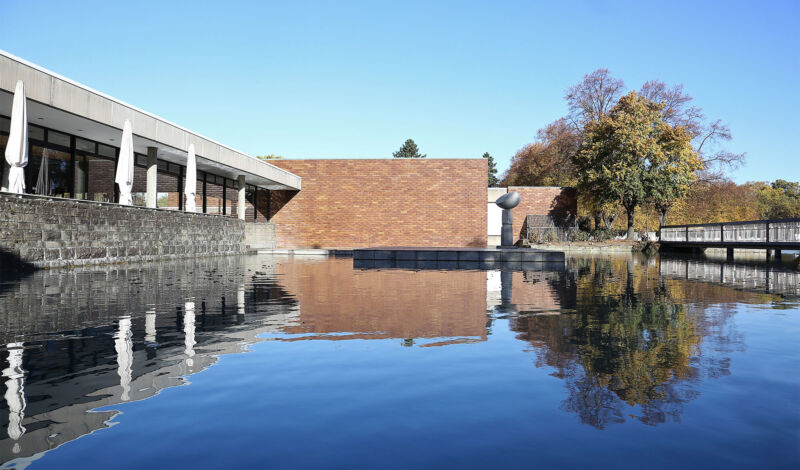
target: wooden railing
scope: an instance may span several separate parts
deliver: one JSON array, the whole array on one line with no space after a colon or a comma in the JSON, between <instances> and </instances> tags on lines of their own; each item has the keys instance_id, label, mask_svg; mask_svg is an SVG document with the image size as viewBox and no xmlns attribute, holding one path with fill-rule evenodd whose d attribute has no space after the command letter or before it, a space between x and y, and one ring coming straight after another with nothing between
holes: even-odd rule
<instances>
[{"instance_id":1,"label":"wooden railing","mask_svg":"<svg viewBox=\"0 0 800 470\"><path fill-rule=\"evenodd\" d=\"M663 243L679 243L732 246L739 245L800 245L800 218L794 219L782 219L721 223L665 226L661 228L659 240Z\"/></svg>"}]
</instances>

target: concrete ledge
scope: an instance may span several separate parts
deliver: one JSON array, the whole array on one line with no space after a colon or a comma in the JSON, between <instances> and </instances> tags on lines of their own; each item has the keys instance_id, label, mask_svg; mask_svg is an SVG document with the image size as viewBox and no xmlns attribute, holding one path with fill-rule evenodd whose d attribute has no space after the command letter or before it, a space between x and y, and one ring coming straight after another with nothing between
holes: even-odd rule
<instances>
[{"instance_id":1,"label":"concrete ledge","mask_svg":"<svg viewBox=\"0 0 800 470\"><path fill-rule=\"evenodd\" d=\"M354 269L394 269L417 270L484 270L517 271L565 271L565 262L492 262L470 261L442 261L420 260L385 260L353 259L353 265Z\"/></svg>"},{"instance_id":2,"label":"concrete ledge","mask_svg":"<svg viewBox=\"0 0 800 470\"><path fill-rule=\"evenodd\" d=\"M254 249L249 251L252 253L263 254L282 255L305 256L322 256L326 257L331 255L331 251L323 249Z\"/></svg>"},{"instance_id":3,"label":"concrete ledge","mask_svg":"<svg viewBox=\"0 0 800 470\"><path fill-rule=\"evenodd\" d=\"M436 262L438 266L457 265L472 263L477 267L484 265L489 266L499 263L564 263L565 259L564 253L560 251L548 251L535 249L513 248L473 248L469 247L459 248L417 247L378 247L357 249L352 250L354 260L361 261L378 261L407 262L416 261L418 266L424 263L423 268L431 262Z\"/></svg>"}]
</instances>

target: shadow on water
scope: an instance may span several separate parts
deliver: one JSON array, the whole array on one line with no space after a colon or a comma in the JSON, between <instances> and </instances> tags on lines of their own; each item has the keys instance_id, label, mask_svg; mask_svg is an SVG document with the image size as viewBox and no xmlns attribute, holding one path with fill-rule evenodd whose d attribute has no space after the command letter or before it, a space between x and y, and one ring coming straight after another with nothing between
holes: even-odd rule
<instances>
[{"instance_id":1,"label":"shadow on water","mask_svg":"<svg viewBox=\"0 0 800 470\"><path fill-rule=\"evenodd\" d=\"M186 377L215 365L220 355L245 352L249 345L266 340L283 342L393 339L401 347L449 347L491 341L492 330L506 324L516 339L513 347L534 355L533 366L546 369L562 383L564 397L559 408L584 424L601 430L630 419L649 425L680 421L687 403L699 397L701 383L730 375L731 354L744 349L744 339L732 320L734 310L708 308L719 303L797 304L799 274L773 266L717 262L688 258L571 258L559 266L534 266L492 270L454 269L450 266L418 266L413 270L359 265L348 259L312 259L245 256L175 261L136 265L41 271L2 284L0 292L0 342L4 359L5 400L0 404L0 426L7 431L0 441L0 461L15 465L42 457L42 453L109 425L120 403L146 399L166 388L187 384Z\"/></svg>"}]
</instances>

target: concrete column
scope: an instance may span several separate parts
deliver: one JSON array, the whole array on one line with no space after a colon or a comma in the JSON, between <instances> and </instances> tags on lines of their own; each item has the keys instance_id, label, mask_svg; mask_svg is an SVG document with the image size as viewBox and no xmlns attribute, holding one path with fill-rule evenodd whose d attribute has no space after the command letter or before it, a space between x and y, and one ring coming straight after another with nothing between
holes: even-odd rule
<instances>
[{"instance_id":1,"label":"concrete column","mask_svg":"<svg viewBox=\"0 0 800 470\"><path fill-rule=\"evenodd\" d=\"M157 204L157 147L147 147L147 175L146 198L146 207L151 208L156 208Z\"/></svg>"},{"instance_id":2,"label":"concrete column","mask_svg":"<svg viewBox=\"0 0 800 470\"><path fill-rule=\"evenodd\" d=\"M238 175L238 190L237 211L237 215L240 220L245 220L245 210L246 206L245 204L246 192L245 175Z\"/></svg>"}]
</instances>

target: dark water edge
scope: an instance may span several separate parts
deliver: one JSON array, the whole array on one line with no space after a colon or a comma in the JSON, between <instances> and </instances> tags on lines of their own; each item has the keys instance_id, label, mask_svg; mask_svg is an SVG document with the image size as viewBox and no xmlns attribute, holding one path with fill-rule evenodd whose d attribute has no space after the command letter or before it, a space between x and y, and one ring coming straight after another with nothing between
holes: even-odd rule
<instances>
[{"instance_id":1,"label":"dark water edge","mask_svg":"<svg viewBox=\"0 0 800 470\"><path fill-rule=\"evenodd\" d=\"M0 460L6 468L134 468L145 466L210 468L252 466L284 468L527 468L540 466L618 468L798 468L800 464L800 345L800 274L776 264L717 261L682 257L570 257L564 267L510 270L370 269L347 259L236 256L117 266L42 271L0 280L0 351L3 362L4 399L0 403Z\"/></svg>"}]
</instances>

